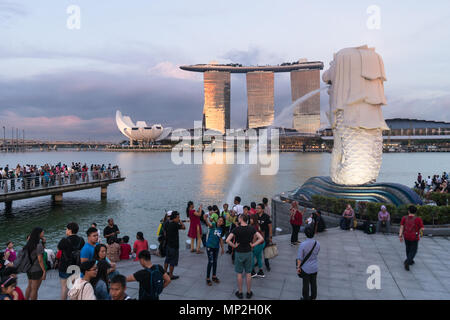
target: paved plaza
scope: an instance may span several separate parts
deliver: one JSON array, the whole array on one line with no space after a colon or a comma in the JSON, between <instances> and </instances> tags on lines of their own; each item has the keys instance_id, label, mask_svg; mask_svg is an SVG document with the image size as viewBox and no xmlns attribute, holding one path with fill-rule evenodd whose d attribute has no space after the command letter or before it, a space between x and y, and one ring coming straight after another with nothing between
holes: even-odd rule
<instances>
[{"instance_id":1,"label":"paved plaza","mask_svg":"<svg viewBox=\"0 0 450 320\"><path fill-rule=\"evenodd\" d=\"M378 234L368 235L358 230L352 231L344 231L337 228L333 228L315 237L322 244L319 256L318 291L318 299L323 300L357 300L387 299L391 300L416 299L450 299L450 239L440 237L426 237L420 241L415 263L409 272L404 269L405 251L404 244L399 242L398 236ZM206 253L200 254L191 253L182 246L179 265L175 270L175 274L181 276L166 287L160 297L163 300L237 300L234 294L237 287L235 274L230 255L219 256L217 275L221 282L208 287L205 280L207 260ZM267 272L264 267L265 278L253 278L252 282L253 300L271 300L275 299L288 300L298 300L301 296L301 279L296 275L295 262L298 246L290 246L290 234L273 237L278 246L279 255L271 261L271 271ZM39 299L59 299L60 285L57 271L51 269L39 292ZM381 289L368 290L366 282L370 275L366 272L369 265L378 265L381 271ZM129 275L141 268L138 262L126 261L117 263L120 274ZM129 283L127 293L134 298L138 297L138 283ZM22 273L19 277L19 285L24 291L26 288L26 276ZM163 265L163 258L152 256L153 263ZM299 241L303 241L306 237L300 233Z\"/></svg>"}]
</instances>

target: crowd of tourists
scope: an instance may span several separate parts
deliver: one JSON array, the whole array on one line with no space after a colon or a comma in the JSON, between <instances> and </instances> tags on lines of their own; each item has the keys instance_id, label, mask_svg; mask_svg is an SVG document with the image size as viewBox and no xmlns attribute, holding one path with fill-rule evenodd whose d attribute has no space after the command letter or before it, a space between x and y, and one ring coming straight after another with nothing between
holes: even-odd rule
<instances>
[{"instance_id":1,"label":"crowd of tourists","mask_svg":"<svg viewBox=\"0 0 450 320\"><path fill-rule=\"evenodd\" d=\"M446 193L450 193L449 173L443 171L442 175L436 174L435 173L432 177L428 175L426 179L421 173L419 173L415 182L415 188L422 190L423 193L433 192Z\"/></svg>"},{"instance_id":2,"label":"crowd of tourists","mask_svg":"<svg viewBox=\"0 0 450 320\"><path fill-rule=\"evenodd\" d=\"M158 232L160 245L156 254L164 258L164 265L153 264L148 242L144 237L143 232L137 232L133 247L129 243L131 239L127 236L120 237L121 232L112 218L109 218L101 236L95 222L86 231L86 240L78 235L79 227L75 222L68 223L65 230L65 235L58 243L56 253L46 247L44 229L35 227L28 236L26 245L20 250L16 251L13 242L8 242L0 260L0 300L37 300L40 287L49 269L57 269L61 287L60 296L62 300L131 300L126 291L128 282L138 281L139 285L138 300L158 300L160 295L169 284L180 277L174 273L179 261L179 231L187 229L191 254L206 254L205 265L205 287L220 284L217 266L219 255L229 254L234 267L237 283L236 298L244 299L244 282L246 286L245 298L251 299L253 295L252 286L252 277L265 278L265 272L271 272L270 259L276 255L274 251L276 246L272 241L273 232L270 205L266 197L259 203L251 202L249 206L241 204L241 198L236 196L232 207L225 203L220 211L217 205L208 206L205 211L200 204L197 208L191 200L186 205L186 219L182 220L179 211L168 211L162 220ZM291 246L299 245L296 262L297 275L302 279L302 299L313 300L317 297L318 257L321 243L313 239L316 233L327 230L320 211L315 210L307 217L305 209L300 210L297 202L292 201L289 218L292 227ZM423 232L423 221L415 216L416 208L411 205L408 216L402 218L399 236L401 241L405 241L407 258L404 263L406 271L413 264L418 242ZM131 259L139 263L142 269L132 274L125 275L120 273L117 267L119 261ZM17 286L17 276L25 273L29 281L25 292ZM349 205L343 215L343 219L348 219L351 225L354 218L353 209ZM301 230L306 236L306 240L298 242L298 234ZM381 218L390 217L383 208ZM189 229L184 225L189 221Z\"/></svg>"},{"instance_id":3,"label":"crowd of tourists","mask_svg":"<svg viewBox=\"0 0 450 320\"><path fill-rule=\"evenodd\" d=\"M73 162L69 165L63 164L60 161L57 165L45 164L40 166L27 164L23 165L18 164L15 168L8 165L4 167L0 167L0 192L6 188L11 191L36 188L41 186L44 187L59 184L74 183L80 181L84 182L89 179L94 180L109 178L120 176L119 166L115 166L102 164L91 164L90 166L85 163Z\"/></svg>"}]
</instances>

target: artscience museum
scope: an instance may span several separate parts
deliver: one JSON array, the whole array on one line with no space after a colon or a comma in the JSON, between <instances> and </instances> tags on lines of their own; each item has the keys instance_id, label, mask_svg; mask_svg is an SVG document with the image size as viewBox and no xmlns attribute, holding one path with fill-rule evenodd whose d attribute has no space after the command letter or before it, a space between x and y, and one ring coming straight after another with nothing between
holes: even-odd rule
<instances>
[{"instance_id":1,"label":"artscience museum","mask_svg":"<svg viewBox=\"0 0 450 320\"><path fill-rule=\"evenodd\" d=\"M129 116L122 115L122 114L118 109L116 112L116 123L120 132L130 140L130 145L133 145L134 140L141 145L148 145L151 143L165 139L171 132L172 128L165 128L160 124L147 125L146 121L137 121L135 125Z\"/></svg>"}]
</instances>

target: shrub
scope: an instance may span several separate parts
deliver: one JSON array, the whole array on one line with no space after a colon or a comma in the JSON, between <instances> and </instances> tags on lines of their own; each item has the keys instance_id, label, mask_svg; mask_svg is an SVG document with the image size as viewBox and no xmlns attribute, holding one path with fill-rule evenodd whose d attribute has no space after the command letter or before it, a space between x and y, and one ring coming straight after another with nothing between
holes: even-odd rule
<instances>
[{"instance_id":1,"label":"shrub","mask_svg":"<svg viewBox=\"0 0 450 320\"><path fill-rule=\"evenodd\" d=\"M438 206L446 206L450 204L450 194L446 193L432 192L430 195L430 199L434 201L435 201Z\"/></svg>"},{"instance_id":2,"label":"shrub","mask_svg":"<svg viewBox=\"0 0 450 320\"><path fill-rule=\"evenodd\" d=\"M389 204L361 201L357 202L351 199L345 199L329 197L318 195L312 195L312 203L315 208L327 212L341 215L345 209L347 204L350 203L354 209L357 217L363 219L367 219L374 222L378 220L378 213L381 209L381 205L385 205L387 210L390 214L392 223L399 223L402 217L408 214L408 209L409 205L405 205L397 206ZM432 224L434 219L434 224L450 224L450 206L448 205L436 206L424 205L422 206L416 206L418 210L416 214L423 219L424 224Z\"/></svg>"}]
</instances>

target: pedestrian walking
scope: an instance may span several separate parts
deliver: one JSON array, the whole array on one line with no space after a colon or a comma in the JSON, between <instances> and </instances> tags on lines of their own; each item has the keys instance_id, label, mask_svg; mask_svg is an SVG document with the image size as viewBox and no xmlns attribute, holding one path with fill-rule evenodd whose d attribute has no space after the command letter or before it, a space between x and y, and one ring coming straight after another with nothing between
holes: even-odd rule
<instances>
[{"instance_id":1,"label":"pedestrian walking","mask_svg":"<svg viewBox=\"0 0 450 320\"><path fill-rule=\"evenodd\" d=\"M414 258L417 252L418 248L418 243L422 235L423 237L424 225L422 220L420 217L416 217L417 208L412 205L408 207L408 216L404 216L401 221L399 235L400 241L401 243L404 239L406 251L406 259L404 263L405 270L409 271L411 269L409 267L415 263Z\"/></svg>"}]
</instances>

